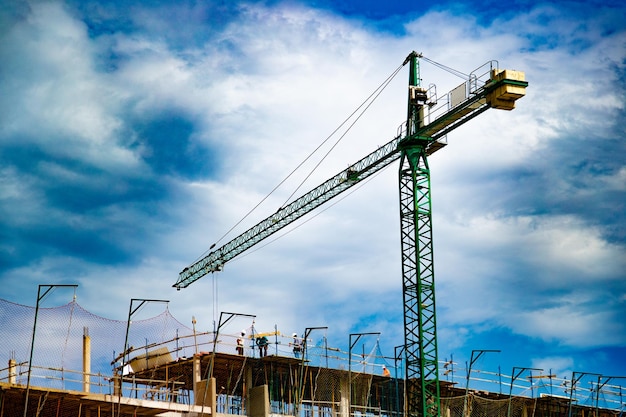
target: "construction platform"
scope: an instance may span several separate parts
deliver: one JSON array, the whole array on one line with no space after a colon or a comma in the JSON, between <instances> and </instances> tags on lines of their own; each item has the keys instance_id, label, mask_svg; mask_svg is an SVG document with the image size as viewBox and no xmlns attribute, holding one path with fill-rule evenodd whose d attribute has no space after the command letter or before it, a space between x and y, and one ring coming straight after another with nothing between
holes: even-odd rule
<instances>
[{"instance_id":1,"label":"construction platform","mask_svg":"<svg viewBox=\"0 0 626 417\"><path fill-rule=\"evenodd\" d=\"M26 394L28 390L28 416L113 416L120 417L143 416L161 416L244 415L254 417L267 417L280 415L310 417L400 417L404 415L404 384L402 378L314 366L300 358L270 355L260 358L221 353L199 353L190 358L180 358L165 362L159 358L160 351L138 357L146 366L135 363L137 370L118 379L112 378L113 393L91 393L0 382L0 417L23 417ZM513 397L500 393L472 390L467 393L453 383L441 381L442 416L450 417L457 416L524 417L528 416L565 417L569 415L570 400L565 397L542 395L537 398ZM605 417L614 416L616 411L575 406L572 415Z\"/></svg>"}]
</instances>

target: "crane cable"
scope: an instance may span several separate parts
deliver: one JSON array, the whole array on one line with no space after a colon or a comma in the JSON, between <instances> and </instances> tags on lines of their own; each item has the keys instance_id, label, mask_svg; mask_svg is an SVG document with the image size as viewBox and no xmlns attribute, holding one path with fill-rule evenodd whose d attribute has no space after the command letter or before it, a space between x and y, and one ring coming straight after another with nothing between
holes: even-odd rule
<instances>
[{"instance_id":1,"label":"crane cable","mask_svg":"<svg viewBox=\"0 0 626 417\"><path fill-rule=\"evenodd\" d=\"M210 248L197 258L196 262L203 257L228 235L248 217L300 168L307 161L343 127L361 108L365 107L349 127L333 145L330 149L316 165L313 169L291 194L279 209L283 208L304 183L312 174L317 169L321 163L345 136L347 133L362 116L367 109L372 105L374 100L379 97L382 92L390 83L400 71L404 65L403 63L390 74L357 108L329 135L325 138L323 142L319 145L301 162L261 200L215 242L210 247Z\"/></svg>"},{"instance_id":2,"label":"crane cable","mask_svg":"<svg viewBox=\"0 0 626 417\"><path fill-rule=\"evenodd\" d=\"M361 107L366 106L349 126L346 130L337 140L303 180L301 182L286 200L280 208L282 209L294 195L310 177L332 151L347 134L350 130L369 108L400 71L404 65L401 65L363 102L360 106L315 149L303 162L296 167L283 182L290 176L305 162L327 142Z\"/></svg>"},{"instance_id":3,"label":"crane cable","mask_svg":"<svg viewBox=\"0 0 626 417\"><path fill-rule=\"evenodd\" d=\"M419 58L435 66L461 78L467 81L470 77L471 76L462 72L447 66L439 63L428 58L423 55Z\"/></svg>"}]
</instances>

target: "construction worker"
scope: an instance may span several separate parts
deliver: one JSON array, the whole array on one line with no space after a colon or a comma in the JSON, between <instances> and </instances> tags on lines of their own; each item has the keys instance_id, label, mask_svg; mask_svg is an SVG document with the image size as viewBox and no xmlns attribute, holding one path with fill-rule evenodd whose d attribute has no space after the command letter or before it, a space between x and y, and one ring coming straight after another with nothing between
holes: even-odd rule
<instances>
[{"instance_id":1,"label":"construction worker","mask_svg":"<svg viewBox=\"0 0 626 417\"><path fill-rule=\"evenodd\" d=\"M243 355L244 351L244 338L246 333L242 330L240 337L238 338L237 339L236 344L237 342L236 350L239 355Z\"/></svg>"},{"instance_id":2,"label":"construction worker","mask_svg":"<svg viewBox=\"0 0 626 417\"><path fill-rule=\"evenodd\" d=\"M268 340L266 336L261 336L256 339L256 343L259 348L259 352L261 358L267 356L268 344Z\"/></svg>"},{"instance_id":3,"label":"construction worker","mask_svg":"<svg viewBox=\"0 0 626 417\"><path fill-rule=\"evenodd\" d=\"M293 333L292 338L293 336L293 343L292 341L294 357L299 359L300 353L302 350L302 340L298 337L297 333Z\"/></svg>"},{"instance_id":4,"label":"construction worker","mask_svg":"<svg viewBox=\"0 0 626 417\"><path fill-rule=\"evenodd\" d=\"M390 377L391 375L390 376L390 372L384 365L382 369L383 373L383 376L386 377Z\"/></svg>"}]
</instances>

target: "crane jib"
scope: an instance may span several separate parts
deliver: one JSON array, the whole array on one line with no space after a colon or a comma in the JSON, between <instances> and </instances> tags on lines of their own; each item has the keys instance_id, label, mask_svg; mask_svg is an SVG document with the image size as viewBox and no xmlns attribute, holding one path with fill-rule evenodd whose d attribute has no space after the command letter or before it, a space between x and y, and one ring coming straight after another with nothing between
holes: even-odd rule
<instances>
[{"instance_id":1,"label":"crane jib","mask_svg":"<svg viewBox=\"0 0 626 417\"><path fill-rule=\"evenodd\" d=\"M206 256L180 272L178 280L173 286L179 289L187 286L209 273L220 271L225 263L326 202L384 168L399 158L398 137L392 140L356 163L343 170L324 183L310 191L257 224Z\"/></svg>"}]
</instances>

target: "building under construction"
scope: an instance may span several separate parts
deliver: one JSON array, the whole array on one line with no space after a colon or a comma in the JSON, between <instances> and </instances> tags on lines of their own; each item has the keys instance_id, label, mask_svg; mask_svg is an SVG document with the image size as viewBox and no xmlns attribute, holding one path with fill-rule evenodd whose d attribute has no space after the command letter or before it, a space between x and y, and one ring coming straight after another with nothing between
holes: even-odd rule
<instances>
[{"instance_id":1,"label":"building under construction","mask_svg":"<svg viewBox=\"0 0 626 417\"><path fill-rule=\"evenodd\" d=\"M0 356L7 359L7 366L0 370L0 417L27 416L171 416L228 415L258 417L280 416L317 417L404 417L407 392L401 355L386 356L381 352L375 335L365 336L347 352L328 346L323 329L307 329L303 335L285 335L276 329L267 333L257 333L251 321L245 329L233 331L232 326L224 326L215 332L197 332L177 321L168 311L150 319L127 322L111 320L89 313L74 301L64 306L42 309L37 322L38 333L45 335L54 332L58 337L34 338L32 364L27 361L32 329L18 329L16 324L28 322L34 318L34 308L0 300L0 312L6 321L2 331L13 336L0 338ZM454 370L454 362L442 363L443 374L440 383L442 416L449 417L618 416L624 408L623 387L605 384L599 390L594 378L573 375L570 379L528 372L515 376L481 370L479 379ZM126 351L121 351L125 338L132 346ZM257 342L264 338L267 342L267 351ZM490 376L490 384L478 381ZM571 381L575 381L575 389L570 391Z\"/></svg>"}]
</instances>

